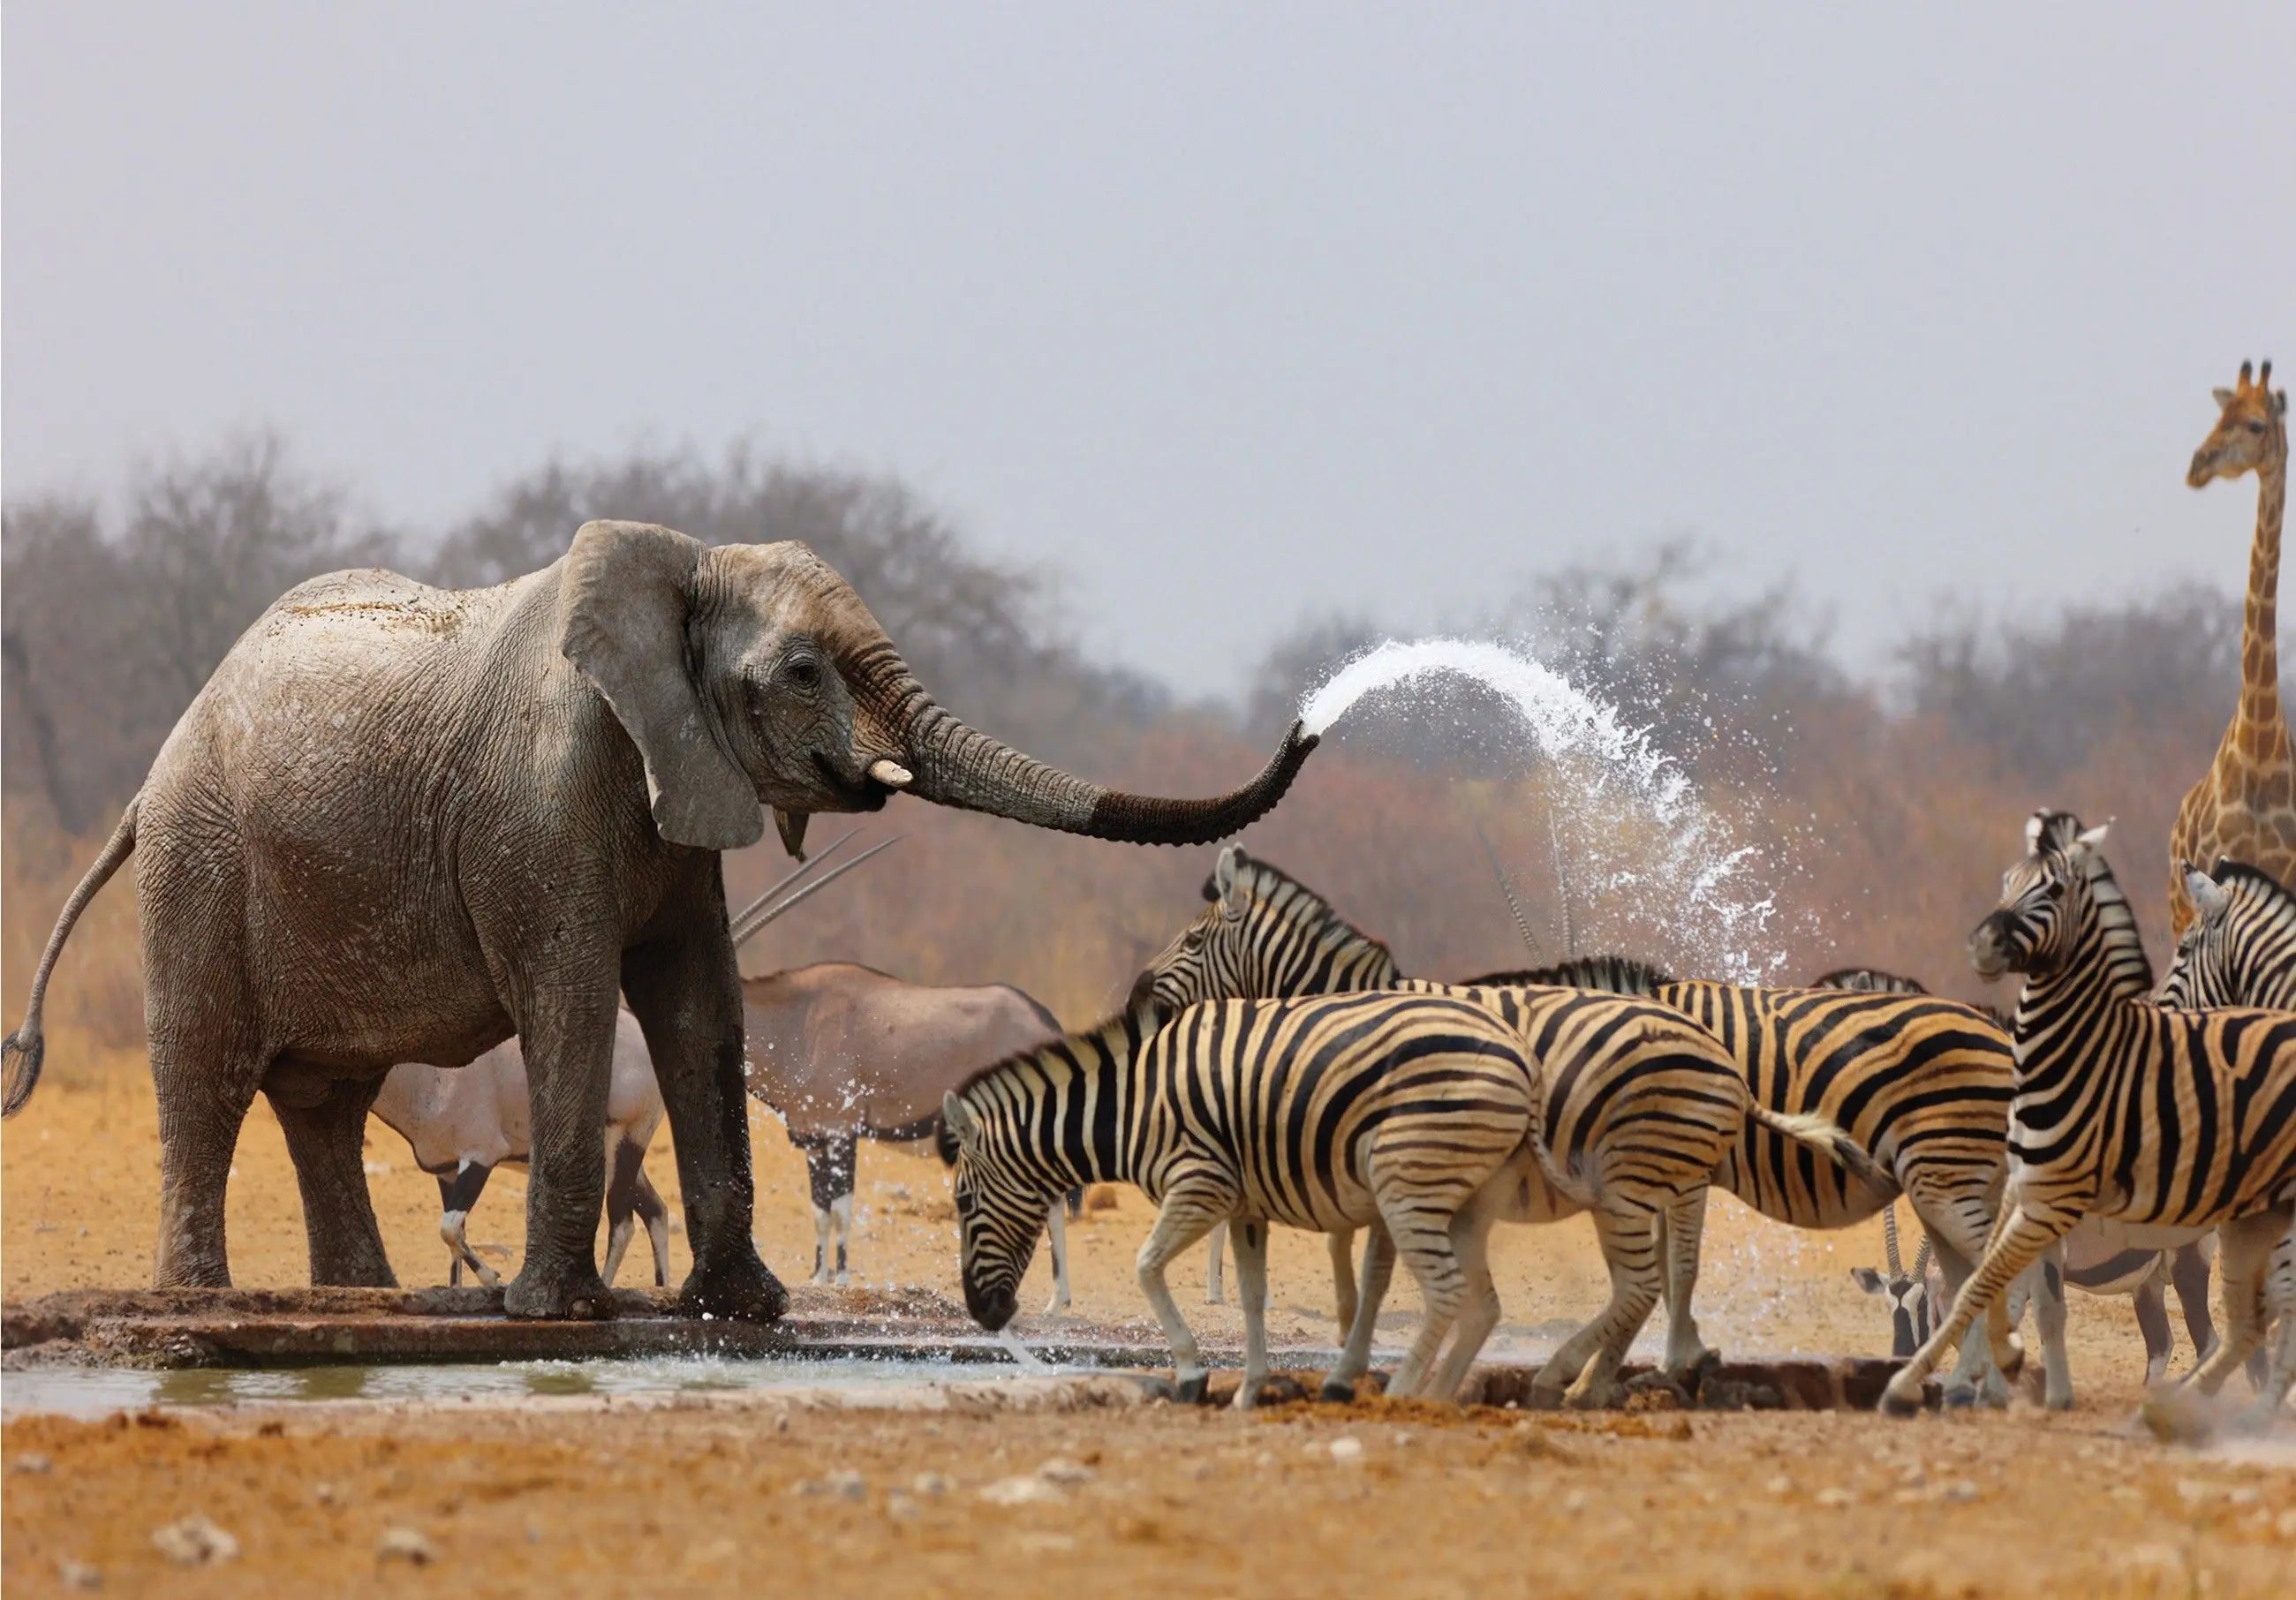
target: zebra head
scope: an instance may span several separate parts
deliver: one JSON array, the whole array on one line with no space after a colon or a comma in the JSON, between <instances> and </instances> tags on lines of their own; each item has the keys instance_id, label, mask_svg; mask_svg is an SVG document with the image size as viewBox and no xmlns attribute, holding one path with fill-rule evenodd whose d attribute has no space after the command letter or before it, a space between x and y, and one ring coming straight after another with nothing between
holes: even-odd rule
<instances>
[{"instance_id":1,"label":"zebra head","mask_svg":"<svg viewBox=\"0 0 2296 1600\"><path fill-rule=\"evenodd\" d=\"M1224 846L1202 890L1207 906L1140 974L1132 991L1135 1005L1151 1001L1168 1011L1211 999L1282 997L1385 988L1399 976L1387 947L1349 923L1316 892L1270 864L1251 859L1238 845Z\"/></svg>"},{"instance_id":2,"label":"zebra head","mask_svg":"<svg viewBox=\"0 0 2296 1600\"><path fill-rule=\"evenodd\" d=\"M1909 1272L1901 1265L1894 1206L1883 1213L1887 1275L1865 1267L1851 1268L1851 1276L1866 1292L1882 1296L1892 1315L1892 1357L1911 1358L1933 1331L1932 1304L1928 1280L1931 1244L1925 1236Z\"/></svg>"},{"instance_id":3,"label":"zebra head","mask_svg":"<svg viewBox=\"0 0 2296 1600\"><path fill-rule=\"evenodd\" d=\"M2296 898L2261 870L2221 856L2211 873L2203 874L2188 863L2180 864L2186 890L2197 914L2181 936L2172 964L2157 996L2161 1005L2182 1009L2244 1006L2286 1007L2291 973L2296 972Z\"/></svg>"},{"instance_id":4,"label":"zebra head","mask_svg":"<svg viewBox=\"0 0 2296 1600\"><path fill-rule=\"evenodd\" d=\"M1990 982L2013 971L2032 975L2054 972L2070 959L2089 907L2089 857L2101 845L2108 831L2105 825L2083 831L2069 813L2038 811L2029 820L2026 832L2028 854L2004 874L2001 899L1973 931L1969 943L1972 965L1980 977Z\"/></svg>"},{"instance_id":5,"label":"zebra head","mask_svg":"<svg viewBox=\"0 0 2296 1600\"><path fill-rule=\"evenodd\" d=\"M953 1169L953 1187L961 1235L961 1275L968 1310L980 1325L994 1333L1004 1328L1016 1312L1020 1284L1054 1204L1069 1185L1050 1179L1019 1156L1023 1146L1003 1136L1014 1131L1003 1126L1013 1120L996 1105L975 1106L953 1091L945 1095L936 1145L945 1163Z\"/></svg>"}]
</instances>

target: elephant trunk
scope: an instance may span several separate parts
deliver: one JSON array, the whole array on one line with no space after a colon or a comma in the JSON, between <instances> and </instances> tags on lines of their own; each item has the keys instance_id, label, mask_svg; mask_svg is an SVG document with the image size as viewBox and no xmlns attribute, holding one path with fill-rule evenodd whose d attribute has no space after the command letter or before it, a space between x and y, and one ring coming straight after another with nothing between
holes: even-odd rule
<instances>
[{"instance_id":1,"label":"elephant trunk","mask_svg":"<svg viewBox=\"0 0 2296 1600\"><path fill-rule=\"evenodd\" d=\"M969 726L931 698L888 642L854 674L865 702L899 750L912 776L906 792L943 805L989 813L1037 826L1115 841L1148 844L1190 845L1211 842L1239 832L1276 805L1318 740L1295 723L1277 752L1252 781L1222 796L1189 800L1140 795L1087 783L1013 749Z\"/></svg>"}]
</instances>

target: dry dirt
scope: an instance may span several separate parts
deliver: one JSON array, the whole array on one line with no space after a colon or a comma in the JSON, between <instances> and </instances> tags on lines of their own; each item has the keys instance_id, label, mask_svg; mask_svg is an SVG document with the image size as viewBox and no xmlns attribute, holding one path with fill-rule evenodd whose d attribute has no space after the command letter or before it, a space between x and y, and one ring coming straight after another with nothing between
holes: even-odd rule
<instances>
[{"instance_id":1,"label":"dry dirt","mask_svg":"<svg viewBox=\"0 0 2296 1600\"><path fill-rule=\"evenodd\" d=\"M2205 1454L2157 1444L2131 1429L2143 1360L2127 1302L2075 1298L2071 1337L2080 1408L1894 1422L1869 1415L1635 1415L1588 1421L1383 1407L1283 1408L1250 1419L1158 1407L1112 1413L966 1418L824 1411L777 1419L758 1410L553 1407L274 1410L109 1425L20 1417L5 1426L4 1579L11 1594L54 1591L63 1560L99 1566L109 1593L222 1594L285 1580L296 1594L456 1586L490 1594L755 1590L929 1595L993 1583L1000 1592L1433 1596L1495 1593L2285 1593L2296 1567L2296 1427L2284 1422L2272 1441ZM51 1081L5 1131L0 1158L6 1297L147 1281L156 1209L156 1118L147 1081L118 1071ZM1887 1327L1846 1269L1880 1258L1879 1227L1798 1236L1717 1200L1700 1309L1708 1340L1733 1351L1880 1350ZM951 1214L938 1165L916 1152L864 1148L856 1278L956 1293ZM275 1125L258 1105L240 1148L229 1214L235 1278L244 1285L298 1284L306 1274L299 1202ZM1494 1259L1513 1342L1534 1345L1600 1302L1605 1286L1587 1228L1504 1229ZM387 1243L405 1283L444 1282L435 1186L378 1124L368 1152ZM1130 1190L1072 1227L1078 1309L1108 1322L1144 1318L1129 1264L1149 1208ZM758 1241L775 1268L800 1277L813 1249L803 1167L769 1115L758 1111ZM1320 1241L1278 1235L1272 1293L1279 1336L1328 1341L1329 1284ZM217 1567L175 1569L151 1545L155 1527L196 1511L233 1534L241 1554ZM979 1491L1061 1456L1093 1473L1041 1504L995 1505ZM500 1174L473 1216L474 1240L518 1239L523 1175ZM1234 1335L1234 1312L1201 1305L1201 1257L1176 1275L1183 1306L1203 1333ZM421 1533L439 1564L379 1559L379 1540L397 1527ZM856 1472L854 1495L796 1493L796 1484ZM649 1169L675 1206L676 1177L665 1137ZM951 1481L939 1496L913 1487L921 1473ZM1049 1287L1041 1253L1029 1292Z\"/></svg>"}]
</instances>

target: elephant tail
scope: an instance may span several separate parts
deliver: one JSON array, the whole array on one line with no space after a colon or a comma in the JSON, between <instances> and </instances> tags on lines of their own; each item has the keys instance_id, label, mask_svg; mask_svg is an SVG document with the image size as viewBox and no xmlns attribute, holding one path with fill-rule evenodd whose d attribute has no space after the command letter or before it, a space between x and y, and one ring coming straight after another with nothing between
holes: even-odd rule
<instances>
[{"instance_id":1,"label":"elephant tail","mask_svg":"<svg viewBox=\"0 0 2296 1600\"><path fill-rule=\"evenodd\" d=\"M53 966L79 915L94 895L103 887L135 848L140 796L130 802L111 837L64 905L34 975L28 1007L21 1023L0 1045L0 1117L12 1117L29 1098L40 1077L45 1052L42 1015L45 989Z\"/></svg>"}]
</instances>

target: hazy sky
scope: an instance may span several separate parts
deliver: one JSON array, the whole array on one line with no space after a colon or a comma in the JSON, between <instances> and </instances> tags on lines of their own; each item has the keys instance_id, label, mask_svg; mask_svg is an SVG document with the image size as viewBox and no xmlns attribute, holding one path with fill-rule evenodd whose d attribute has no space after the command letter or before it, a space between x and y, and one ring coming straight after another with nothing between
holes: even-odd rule
<instances>
[{"instance_id":1,"label":"hazy sky","mask_svg":"<svg viewBox=\"0 0 2296 1600\"><path fill-rule=\"evenodd\" d=\"M1086 646L1195 689L1221 689L1300 612L1344 606L1411 624L1479 604L1524 571L1687 530L1833 610L1844 653L1868 662L1940 590L1988 591L2013 604L2128 594L2174 575L2239 582L2254 505L2249 486L2189 492L2181 475L2241 357L2276 354L2296 377L2296 4L2252 5L1853 6L604 6L7 4L4 44L5 492L111 486L128 463L267 422L394 523L435 527L550 453L751 436L767 449L901 472L988 548L1062 570Z\"/></svg>"}]
</instances>

